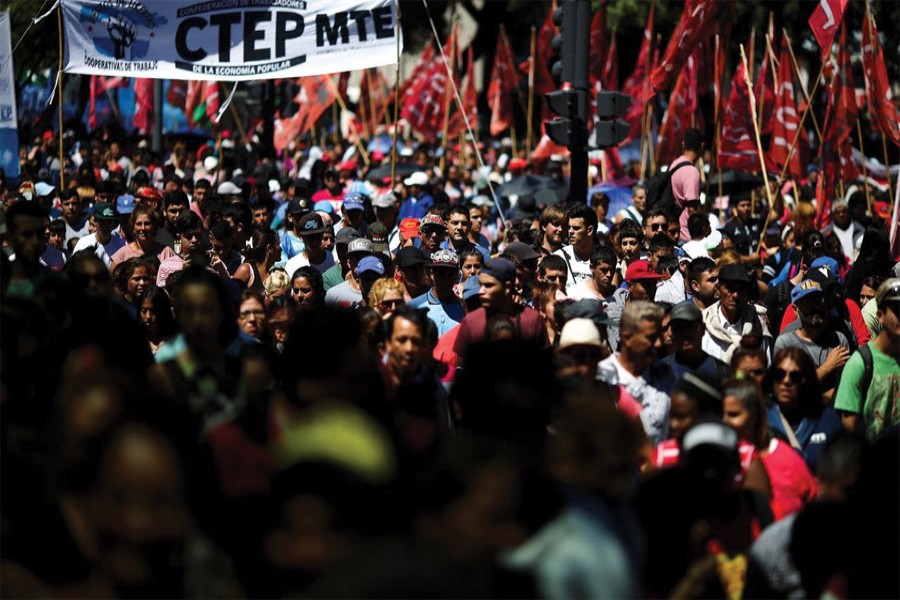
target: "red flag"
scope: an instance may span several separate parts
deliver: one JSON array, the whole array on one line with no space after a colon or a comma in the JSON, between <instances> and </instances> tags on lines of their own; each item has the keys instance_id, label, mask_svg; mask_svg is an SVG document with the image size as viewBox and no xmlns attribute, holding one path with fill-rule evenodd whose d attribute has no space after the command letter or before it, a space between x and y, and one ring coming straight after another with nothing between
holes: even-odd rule
<instances>
[{"instance_id":1,"label":"red flag","mask_svg":"<svg viewBox=\"0 0 900 600\"><path fill-rule=\"evenodd\" d=\"M206 107L205 115L210 121L215 117L218 112L220 107L219 90L219 83L212 81L214 82L206 82L204 87L203 100Z\"/></svg>"},{"instance_id":2,"label":"red flag","mask_svg":"<svg viewBox=\"0 0 900 600\"><path fill-rule=\"evenodd\" d=\"M96 96L98 92L98 76L94 75L91 75L89 84L90 88L89 114L88 119L88 124L91 129L96 129L98 122L96 111Z\"/></svg>"},{"instance_id":3,"label":"red flag","mask_svg":"<svg viewBox=\"0 0 900 600\"><path fill-rule=\"evenodd\" d=\"M167 100L170 105L177 108L184 109L186 104L188 86L188 82L181 80L171 80L169 86L167 93Z\"/></svg>"},{"instance_id":4,"label":"red flag","mask_svg":"<svg viewBox=\"0 0 900 600\"><path fill-rule=\"evenodd\" d=\"M519 80L510 45L502 24L499 32L494 64L491 73L491 79L487 94L488 102L491 108L490 135L495 136L507 129L513 124L513 97L519 85Z\"/></svg>"},{"instance_id":5,"label":"red flag","mask_svg":"<svg viewBox=\"0 0 900 600\"><path fill-rule=\"evenodd\" d=\"M635 68L623 85L623 91L632 97L632 102L624 119L632 126L629 133L629 140L641 137L643 128L642 120L645 113L645 107L652 97L652 93L649 86L649 78L645 75L652 70L653 66L650 62L653 51L654 4L652 2L650 9Z\"/></svg>"},{"instance_id":6,"label":"red flag","mask_svg":"<svg viewBox=\"0 0 900 600\"><path fill-rule=\"evenodd\" d=\"M810 17L809 24L820 47L821 59L823 63L829 58L834 39L841 24L849 0L820 0L819 4Z\"/></svg>"},{"instance_id":7,"label":"red flag","mask_svg":"<svg viewBox=\"0 0 900 600\"><path fill-rule=\"evenodd\" d=\"M873 128L881 131L882 135L896 145L900 145L900 115L894 102L891 97L891 88L887 75L883 52L878 42L877 31L874 20L871 15L867 13L863 26L863 32L862 53L869 118Z\"/></svg>"},{"instance_id":8,"label":"red flag","mask_svg":"<svg viewBox=\"0 0 900 600\"><path fill-rule=\"evenodd\" d=\"M550 70L550 64L555 61L556 53L551 46L551 40L558 33L558 29L551 19L557 3L553 0L549 12L536 37L534 62L535 61L533 86L535 96L542 99L545 94L556 90L557 86ZM549 120L553 118L553 114L548 105L543 102L542 120ZM520 70L527 74L530 67L530 59L520 63Z\"/></svg>"},{"instance_id":9,"label":"red flag","mask_svg":"<svg viewBox=\"0 0 900 600\"><path fill-rule=\"evenodd\" d=\"M531 154L531 161L537 161L548 160L554 155L558 155L569 156L570 153L567 147L561 146L552 141L546 134L544 134Z\"/></svg>"},{"instance_id":10,"label":"red flag","mask_svg":"<svg viewBox=\"0 0 900 600\"><path fill-rule=\"evenodd\" d=\"M673 89L668 107L661 123L657 148L657 162L668 164L681 155L681 149L685 131L691 126L702 127L698 121L697 100L697 82L696 78L697 70L696 58L692 55L688 60L685 66L680 72Z\"/></svg>"},{"instance_id":11,"label":"red flag","mask_svg":"<svg viewBox=\"0 0 900 600\"><path fill-rule=\"evenodd\" d=\"M841 165L840 177L844 180L855 180L859 173L852 160L852 148L849 142L850 138L854 132L859 115L855 95L850 54L846 41L846 26L842 23L836 66L827 104L824 136L825 140L823 146L830 143L838 150L837 155Z\"/></svg>"},{"instance_id":12,"label":"red flag","mask_svg":"<svg viewBox=\"0 0 900 600\"><path fill-rule=\"evenodd\" d=\"M298 82L301 88L294 100L301 107L298 111L301 121L300 132L301 134L311 129L336 99L338 90L328 75L319 75L303 78Z\"/></svg>"},{"instance_id":13,"label":"red flag","mask_svg":"<svg viewBox=\"0 0 900 600\"><path fill-rule=\"evenodd\" d=\"M369 130L374 133L383 119L391 93L391 89L383 73L378 68L372 68L363 72L362 81L360 85L360 96L359 103L367 117Z\"/></svg>"},{"instance_id":14,"label":"red flag","mask_svg":"<svg viewBox=\"0 0 900 600\"><path fill-rule=\"evenodd\" d=\"M800 117L794 85L794 75L791 66L791 59L784 40L785 45L781 51L778 70L778 86L774 99L772 133L768 154L769 159L775 164L782 168L788 161L788 151L800 124ZM805 131L802 131L796 148L791 152L788 171L792 177L798 180L802 179L804 175L801 147L804 147Z\"/></svg>"},{"instance_id":15,"label":"red flag","mask_svg":"<svg viewBox=\"0 0 900 600\"><path fill-rule=\"evenodd\" d=\"M723 3L715 0L687 0L683 13L671 37L660 65L656 67L651 75L651 85L654 91L662 91L668 88L685 63L699 41L708 37L716 21L716 17Z\"/></svg>"},{"instance_id":16,"label":"red flag","mask_svg":"<svg viewBox=\"0 0 900 600\"><path fill-rule=\"evenodd\" d=\"M604 89L619 90L619 81L618 60L617 45L615 32L613 32L606 57L606 61L601 80Z\"/></svg>"},{"instance_id":17,"label":"red flag","mask_svg":"<svg viewBox=\"0 0 900 600\"><path fill-rule=\"evenodd\" d=\"M413 129L423 135L431 141L435 140L442 128L443 114L448 84L447 73L443 60L435 58L427 71L425 71L417 86L411 90L412 101L404 105L401 112L401 117L410 123Z\"/></svg>"},{"instance_id":18,"label":"red flag","mask_svg":"<svg viewBox=\"0 0 900 600\"><path fill-rule=\"evenodd\" d=\"M457 136L461 133L467 131L466 124L463 114L463 112L468 120L468 124L474 132L478 126L477 105L477 94L475 86L473 51L471 44L467 51L467 59L468 61L465 82L460 93L462 104L461 111L459 106L456 111L452 116L448 128L448 136Z\"/></svg>"},{"instance_id":19,"label":"red flag","mask_svg":"<svg viewBox=\"0 0 900 600\"><path fill-rule=\"evenodd\" d=\"M435 50L433 44L429 43L423 51L422 55L420 56L408 78L401 83L399 94L402 104L406 104L410 99L410 90L420 84L422 79L430 68L434 59Z\"/></svg>"},{"instance_id":20,"label":"red flag","mask_svg":"<svg viewBox=\"0 0 900 600\"><path fill-rule=\"evenodd\" d=\"M606 0L601 0L600 5L593 15L590 30L590 49L589 54L590 76L599 81L603 81L607 63L607 54L609 43L606 30Z\"/></svg>"},{"instance_id":21,"label":"red flag","mask_svg":"<svg viewBox=\"0 0 900 600\"><path fill-rule=\"evenodd\" d=\"M743 62L741 62L732 80L732 85L727 107L725 108L722 126L721 141L718 159L721 169L731 169L741 171L760 171L760 166L758 153L754 139L752 118L749 100L749 91L746 78L746 73Z\"/></svg>"},{"instance_id":22,"label":"red flag","mask_svg":"<svg viewBox=\"0 0 900 600\"><path fill-rule=\"evenodd\" d=\"M195 110L201 102L203 91L204 81L189 80L187 86L185 105L185 112L190 126L195 124L194 114Z\"/></svg>"},{"instance_id":23,"label":"red flag","mask_svg":"<svg viewBox=\"0 0 900 600\"><path fill-rule=\"evenodd\" d=\"M140 130L149 131L152 127L154 122L153 101L153 89L154 83L152 79L146 78L136 78L134 82L135 106L134 127Z\"/></svg>"}]
</instances>

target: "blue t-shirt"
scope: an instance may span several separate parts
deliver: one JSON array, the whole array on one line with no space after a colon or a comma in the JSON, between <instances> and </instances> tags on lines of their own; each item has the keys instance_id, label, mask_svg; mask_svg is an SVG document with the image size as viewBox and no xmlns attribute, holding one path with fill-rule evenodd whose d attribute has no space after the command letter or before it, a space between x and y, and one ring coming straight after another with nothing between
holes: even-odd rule
<instances>
[{"instance_id":1,"label":"blue t-shirt","mask_svg":"<svg viewBox=\"0 0 900 600\"><path fill-rule=\"evenodd\" d=\"M804 417L793 432L802 449L801 453L811 472L815 473L821 451L827 441L837 435L843 428L840 418L836 411L830 407L826 407L817 418ZM776 404L770 403L767 408L767 418L769 427L783 434L783 438L789 440L783 424Z\"/></svg>"}]
</instances>

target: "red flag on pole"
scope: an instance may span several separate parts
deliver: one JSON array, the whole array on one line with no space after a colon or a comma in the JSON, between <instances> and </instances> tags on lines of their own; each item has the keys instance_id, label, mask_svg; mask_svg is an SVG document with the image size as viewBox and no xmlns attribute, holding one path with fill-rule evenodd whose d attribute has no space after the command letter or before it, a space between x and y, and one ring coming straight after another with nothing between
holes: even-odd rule
<instances>
[{"instance_id":1,"label":"red flag on pole","mask_svg":"<svg viewBox=\"0 0 900 600\"><path fill-rule=\"evenodd\" d=\"M668 88L678 74L699 41L709 36L716 21L716 17L723 3L715 0L687 0L683 13L671 37L661 62L651 75L651 85L654 91L662 91Z\"/></svg>"},{"instance_id":2,"label":"red flag on pole","mask_svg":"<svg viewBox=\"0 0 900 600\"><path fill-rule=\"evenodd\" d=\"M190 126L195 124L194 114L195 110L201 101L204 82L202 81L190 80L187 84L186 98L185 103L185 112Z\"/></svg>"},{"instance_id":3,"label":"red flag on pole","mask_svg":"<svg viewBox=\"0 0 900 600\"><path fill-rule=\"evenodd\" d=\"M643 125L642 120L645 113L645 108L652 96L647 75L654 66L650 63L653 52L654 4L651 4L644 33L639 52L637 62L633 71L626 80L623 86L623 91L632 97L632 102L624 119L631 125L628 140L641 138Z\"/></svg>"},{"instance_id":4,"label":"red flag on pole","mask_svg":"<svg viewBox=\"0 0 900 600\"><path fill-rule=\"evenodd\" d=\"M462 132L466 131L466 121L463 117L464 113L468 121L469 126L474 132L477 128L478 121L477 102L477 94L475 86L473 51L471 44L467 51L467 62L466 79L460 94L462 104L453 115L449 124L448 133L449 136L457 136Z\"/></svg>"},{"instance_id":5,"label":"red flag on pole","mask_svg":"<svg viewBox=\"0 0 900 600\"><path fill-rule=\"evenodd\" d=\"M135 105L134 124L135 128L145 131L149 131L152 127L154 122L153 99L153 92L154 80L147 78L136 78L134 82Z\"/></svg>"},{"instance_id":6,"label":"red flag on pole","mask_svg":"<svg viewBox=\"0 0 900 600\"><path fill-rule=\"evenodd\" d=\"M187 96L188 83L183 80L170 80L166 98L168 103L172 106L183 110L185 107Z\"/></svg>"},{"instance_id":7,"label":"red flag on pole","mask_svg":"<svg viewBox=\"0 0 900 600\"><path fill-rule=\"evenodd\" d=\"M422 79L430 68L434 59L435 51L433 44L429 43L417 61L409 77L401 83L399 94L403 106L410 100L410 90L420 84Z\"/></svg>"},{"instance_id":8,"label":"red flag on pole","mask_svg":"<svg viewBox=\"0 0 900 600\"><path fill-rule=\"evenodd\" d=\"M447 71L441 59L435 59L420 79L416 87L410 88L412 101L404 105L401 112L401 117L410 123L411 127L426 137L430 141L434 141L442 128L443 113L446 93L448 84Z\"/></svg>"},{"instance_id":9,"label":"red flag on pole","mask_svg":"<svg viewBox=\"0 0 900 600\"><path fill-rule=\"evenodd\" d=\"M219 90L219 86L218 82L206 82L203 94L203 102L205 106L205 114L207 119L213 120L218 112L220 107Z\"/></svg>"},{"instance_id":10,"label":"red flag on pole","mask_svg":"<svg viewBox=\"0 0 900 600\"><path fill-rule=\"evenodd\" d=\"M696 57L692 54L679 74L672 92L668 106L660 127L656 152L657 162L666 164L670 163L681 154L681 148L685 131L692 126L692 114L694 118L693 126L699 127L703 126L697 120L697 68Z\"/></svg>"},{"instance_id":11,"label":"red flag on pole","mask_svg":"<svg viewBox=\"0 0 900 600\"><path fill-rule=\"evenodd\" d=\"M543 95L558 89L550 69L550 65L554 60L556 54L551 45L552 38L558 33L558 29L551 19L557 3L553 0L549 12L537 34L536 38L534 59L535 65L533 86L535 97L543 100ZM544 101L542 113L542 120L551 120L554 116L548 105ZM530 70L530 59L520 63L519 68L523 73L528 74Z\"/></svg>"},{"instance_id":12,"label":"red flag on pole","mask_svg":"<svg viewBox=\"0 0 900 600\"><path fill-rule=\"evenodd\" d=\"M754 131L749 101L749 93L744 66L741 61L732 80L729 100L724 112L718 162L722 169L731 169L739 171L760 171L759 159L753 131Z\"/></svg>"},{"instance_id":13,"label":"red flag on pole","mask_svg":"<svg viewBox=\"0 0 900 600\"><path fill-rule=\"evenodd\" d=\"M614 31L611 37L606 57L606 61L601 80L604 89L615 90L619 90L619 80L618 57L616 36Z\"/></svg>"},{"instance_id":14,"label":"red flag on pole","mask_svg":"<svg viewBox=\"0 0 900 600\"><path fill-rule=\"evenodd\" d=\"M794 85L794 76L789 53L785 45L781 51L778 70L778 87L774 98L772 135L768 152L768 156L771 161L782 168L788 161L788 151L800 124L798 105ZM802 179L804 175L802 154L801 150L807 147L805 131L801 131L797 146L791 153L788 171L792 177L798 180Z\"/></svg>"},{"instance_id":15,"label":"red flag on pole","mask_svg":"<svg viewBox=\"0 0 900 600\"><path fill-rule=\"evenodd\" d=\"M764 58L754 85L754 94L757 99L757 103L760 131L760 135L766 135L772 132L773 124L772 113L775 100L775 66L771 64L771 58L767 47L769 39L767 38L767 44L764 48Z\"/></svg>"},{"instance_id":16,"label":"red flag on pole","mask_svg":"<svg viewBox=\"0 0 900 600\"><path fill-rule=\"evenodd\" d=\"M491 111L490 133L494 137L509 128L513 123L513 97L519 85L519 79L510 45L502 24L499 32L494 64L492 70L490 83L487 96Z\"/></svg>"},{"instance_id":17,"label":"red flag on pole","mask_svg":"<svg viewBox=\"0 0 900 600\"><path fill-rule=\"evenodd\" d=\"M809 24L820 47L822 63L826 62L831 53L833 42L840 26L849 0L821 0L809 19Z\"/></svg>"},{"instance_id":18,"label":"red flag on pole","mask_svg":"<svg viewBox=\"0 0 900 600\"><path fill-rule=\"evenodd\" d=\"M606 0L601 0L600 5L593 15L590 30L590 50L589 52L590 76L599 81L603 81L607 63L607 54L609 43L606 30Z\"/></svg>"},{"instance_id":19,"label":"red flag on pole","mask_svg":"<svg viewBox=\"0 0 900 600\"><path fill-rule=\"evenodd\" d=\"M891 87L887 76L887 72L882 49L878 43L877 30L874 20L871 15L867 13L863 26L862 54L869 118L873 128L879 130L885 138L900 146L900 114L891 97Z\"/></svg>"}]
</instances>

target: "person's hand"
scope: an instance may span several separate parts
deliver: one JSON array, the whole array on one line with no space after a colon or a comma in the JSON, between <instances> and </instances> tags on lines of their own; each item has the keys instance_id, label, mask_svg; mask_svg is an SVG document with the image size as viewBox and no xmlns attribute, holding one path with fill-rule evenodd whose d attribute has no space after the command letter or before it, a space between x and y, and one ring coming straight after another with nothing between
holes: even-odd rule
<instances>
[{"instance_id":1,"label":"person's hand","mask_svg":"<svg viewBox=\"0 0 900 600\"><path fill-rule=\"evenodd\" d=\"M833 371L836 369L843 367L850 357L849 349L843 346L839 346L830 350L822 366L829 372Z\"/></svg>"},{"instance_id":2,"label":"person's hand","mask_svg":"<svg viewBox=\"0 0 900 600\"><path fill-rule=\"evenodd\" d=\"M225 277L230 277L227 268L224 262L220 259L218 255L213 252L209 252L209 264L210 268L214 270L218 275Z\"/></svg>"}]
</instances>

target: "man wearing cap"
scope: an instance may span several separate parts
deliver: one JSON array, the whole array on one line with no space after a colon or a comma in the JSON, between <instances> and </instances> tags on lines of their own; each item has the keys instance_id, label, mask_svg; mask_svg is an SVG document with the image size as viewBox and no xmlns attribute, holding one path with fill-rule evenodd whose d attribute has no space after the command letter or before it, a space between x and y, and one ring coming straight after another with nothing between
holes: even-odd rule
<instances>
[{"instance_id":1,"label":"man wearing cap","mask_svg":"<svg viewBox=\"0 0 900 600\"><path fill-rule=\"evenodd\" d=\"M335 305L345 307L351 307L364 302L359 281L357 275L357 269L361 260L366 257L372 255L372 242L364 237L358 237L346 244L346 253L344 261L348 274L347 278L342 282L330 288L326 291L325 301L326 305ZM336 265L329 270L330 274L334 268L340 268Z\"/></svg>"},{"instance_id":2,"label":"man wearing cap","mask_svg":"<svg viewBox=\"0 0 900 600\"><path fill-rule=\"evenodd\" d=\"M607 338L611 349L615 350L619 348L620 334L620 324L621 318L628 304L635 301L647 301L651 302L654 300L658 282L665 277L655 271L646 260L636 260L631 263L626 270L625 279L625 287L617 289L608 299L606 309L610 322L607 328Z\"/></svg>"},{"instance_id":3,"label":"man wearing cap","mask_svg":"<svg viewBox=\"0 0 900 600\"><path fill-rule=\"evenodd\" d=\"M599 363L597 378L611 385L621 385L629 395L641 405L640 417L644 430L652 444L656 445L668 436L668 418L670 399L666 392L654 387L655 383L648 380L648 370L661 346L663 310L659 305L644 301L629 302L622 314L620 326L621 343L618 351Z\"/></svg>"},{"instance_id":4,"label":"man wearing cap","mask_svg":"<svg viewBox=\"0 0 900 600\"><path fill-rule=\"evenodd\" d=\"M530 307L521 305L516 301L515 280L515 265L509 260L502 258L496 258L487 262L479 274L480 288L479 294L482 307L467 315L463 320L454 350L462 360L468 347L485 339L488 318L498 315L505 316L511 319L515 328L517 341L530 343L543 347L549 344L543 319L537 311Z\"/></svg>"},{"instance_id":5,"label":"man wearing cap","mask_svg":"<svg viewBox=\"0 0 900 600\"><path fill-rule=\"evenodd\" d=\"M411 300L407 304L414 307L426 309L428 318L432 320L437 327L439 337L460 323L465 315L462 304L454 292L454 285L459 281L459 262L457 254L451 250L441 249L431 255L431 262L428 268L428 273L433 282L432 288L424 294Z\"/></svg>"},{"instance_id":6,"label":"man wearing cap","mask_svg":"<svg viewBox=\"0 0 900 600\"><path fill-rule=\"evenodd\" d=\"M833 203L831 209L831 223L822 230L822 234L827 238L830 234L834 234L840 242L844 254L850 263L854 261L859 242L865 231L864 227L851 219L848 201L843 199L836 199Z\"/></svg>"},{"instance_id":7,"label":"man wearing cap","mask_svg":"<svg viewBox=\"0 0 900 600\"><path fill-rule=\"evenodd\" d=\"M446 223L440 215L432 213L428 213L421 218L419 225L419 235L421 242L421 248L427 256L439 250L447 234L447 228Z\"/></svg>"},{"instance_id":8,"label":"man wearing cap","mask_svg":"<svg viewBox=\"0 0 900 600\"><path fill-rule=\"evenodd\" d=\"M285 230L280 237L282 252L281 262L286 262L292 258L302 253L305 249L305 245L299 231L299 223L301 218L312 211L312 206L309 200L305 198L296 198L289 201L286 211L286 219Z\"/></svg>"},{"instance_id":9,"label":"man wearing cap","mask_svg":"<svg viewBox=\"0 0 900 600\"><path fill-rule=\"evenodd\" d=\"M162 194L159 190L152 186L147 185L139 188L135 193L135 201L138 206L145 206L159 212L163 198Z\"/></svg>"},{"instance_id":10,"label":"man wearing cap","mask_svg":"<svg viewBox=\"0 0 900 600\"><path fill-rule=\"evenodd\" d=\"M374 198L372 204L376 219L376 222L382 223L388 232L388 245L391 252L394 253L399 249L401 242L398 219L399 199L394 191L388 191Z\"/></svg>"},{"instance_id":11,"label":"man wearing cap","mask_svg":"<svg viewBox=\"0 0 900 600\"><path fill-rule=\"evenodd\" d=\"M428 292L430 285L426 271L426 267L431 261L420 248L410 246L399 249L394 264L394 278L400 282L404 289L404 298L407 302Z\"/></svg>"},{"instance_id":12,"label":"man wearing cap","mask_svg":"<svg viewBox=\"0 0 900 600\"><path fill-rule=\"evenodd\" d=\"M413 246L417 243L416 240L419 239L419 224L420 220L415 218L406 218L401 220L398 226L398 230L401 247Z\"/></svg>"},{"instance_id":13,"label":"man wearing cap","mask_svg":"<svg viewBox=\"0 0 900 600\"><path fill-rule=\"evenodd\" d=\"M719 271L717 285L719 300L703 311L705 328L702 345L704 351L726 363L730 363L731 355L746 334L761 338L763 349L769 354L772 336L765 321L762 317L765 313L765 308L756 304L749 303L749 292L752 282L745 266L737 264L723 266Z\"/></svg>"},{"instance_id":14,"label":"man wearing cap","mask_svg":"<svg viewBox=\"0 0 900 600\"><path fill-rule=\"evenodd\" d=\"M328 269L323 275L323 283L326 293L332 288L346 281L353 269L347 263L348 248L349 244L354 240L361 237L355 229L347 227L342 229L336 234L334 251L335 257L335 265Z\"/></svg>"},{"instance_id":15,"label":"man wearing cap","mask_svg":"<svg viewBox=\"0 0 900 600\"><path fill-rule=\"evenodd\" d=\"M133 195L127 194L122 194L117 197L116 202L116 207L119 218L119 225L114 232L124 239L126 243L130 243L134 241L132 235L129 225L131 216L135 208L135 200Z\"/></svg>"},{"instance_id":16,"label":"man wearing cap","mask_svg":"<svg viewBox=\"0 0 900 600\"><path fill-rule=\"evenodd\" d=\"M673 378L671 382L673 387L681 379L684 374L689 372L702 375L713 381L723 381L732 374L726 364L703 351L702 346L702 340L705 329L702 312L692 301L687 300L673 306L670 315L670 325L675 352L662 360L670 367Z\"/></svg>"},{"instance_id":17,"label":"man wearing cap","mask_svg":"<svg viewBox=\"0 0 900 600\"><path fill-rule=\"evenodd\" d=\"M809 354L817 368L817 374L826 398L831 399L840 375L840 370L850 357L849 341L844 334L828 326L825 291L820 283L814 279L806 278L791 291L791 300L800 320L800 325L797 329L780 334L774 344L774 354L784 347L796 347L802 349Z\"/></svg>"},{"instance_id":18,"label":"man wearing cap","mask_svg":"<svg viewBox=\"0 0 900 600\"><path fill-rule=\"evenodd\" d=\"M596 236L597 218L596 213L584 204L575 204L567 212L567 219L569 244L553 253L566 259L568 274L565 291L567 293L581 281L593 278L590 266L590 259L597 245Z\"/></svg>"},{"instance_id":19,"label":"man wearing cap","mask_svg":"<svg viewBox=\"0 0 900 600\"><path fill-rule=\"evenodd\" d=\"M383 262L377 257L369 255L361 258L354 272L359 283L362 300L357 306L363 306L368 305L369 297L372 287L376 281L384 276L385 272Z\"/></svg>"},{"instance_id":20,"label":"man wearing cap","mask_svg":"<svg viewBox=\"0 0 900 600\"><path fill-rule=\"evenodd\" d=\"M79 239L73 251L73 255L81 250L92 248L95 253L109 269L111 262L111 256L126 244L125 240L112 232L118 224L115 202L95 202L91 222L95 229L94 233L89 234Z\"/></svg>"},{"instance_id":21,"label":"man wearing cap","mask_svg":"<svg viewBox=\"0 0 900 600\"><path fill-rule=\"evenodd\" d=\"M900 277L885 280L876 292L877 316L883 329L866 347L872 358L868 361L872 368L867 369L862 349L855 352L844 367L834 405L841 415L844 426L851 431L862 431L870 442L878 440L887 428L900 422Z\"/></svg>"},{"instance_id":22,"label":"man wearing cap","mask_svg":"<svg viewBox=\"0 0 900 600\"><path fill-rule=\"evenodd\" d=\"M389 231L383 223L377 221L368 226L365 236L373 243L373 253L380 255L388 259L392 257L388 241L389 237Z\"/></svg>"},{"instance_id":23,"label":"man wearing cap","mask_svg":"<svg viewBox=\"0 0 900 600\"><path fill-rule=\"evenodd\" d=\"M428 175L423 171L418 171L413 173L404 181L407 191L407 196L401 205L398 218L403 219L412 217L422 219L434 202L432 196L426 192L426 187L429 183Z\"/></svg>"},{"instance_id":24,"label":"man wearing cap","mask_svg":"<svg viewBox=\"0 0 900 600\"><path fill-rule=\"evenodd\" d=\"M290 259L284 267L290 276L300 267L310 265L320 273L324 273L335 264L334 258L331 252L327 252L323 246L323 238L326 228L322 216L314 212L303 215L298 224L298 231L303 239L305 246L304 251Z\"/></svg>"},{"instance_id":25,"label":"man wearing cap","mask_svg":"<svg viewBox=\"0 0 900 600\"><path fill-rule=\"evenodd\" d=\"M450 208L448 217L447 226L448 236L440 245L441 248L453 250L458 255L468 248L476 248L482 255L484 262L490 261L490 253L488 249L472 242L469 238L470 222L469 211L464 205L455 205Z\"/></svg>"},{"instance_id":26,"label":"man wearing cap","mask_svg":"<svg viewBox=\"0 0 900 600\"><path fill-rule=\"evenodd\" d=\"M358 231L362 236L366 234L367 224L363 219L366 198L363 194L356 192L352 192L346 194L340 208L342 219L339 224L338 232L342 227L351 227Z\"/></svg>"},{"instance_id":27,"label":"man wearing cap","mask_svg":"<svg viewBox=\"0 0 900 600\"><path fill-rule=\"evenodd\" d=\"M599 362L606 356L606 350L600 339L600 333L593 321L587 318L570 318L562 328L558 347L556 349L557 354L571 361L578 375L584 378L591 386L595 385Z\"/></svg>"},{"instance_id":28,"label":"man wearing cap","mask_svg":"<svg viewBox=\"0 0 900 600\"><path fill-rule=\"evenodd\" d=\"M217 195L223 198L227 201L231 201L240 197L242 193L241 188L232 181L227 181L220 184L217 188Z\"/></svg>"}]
</instances>

